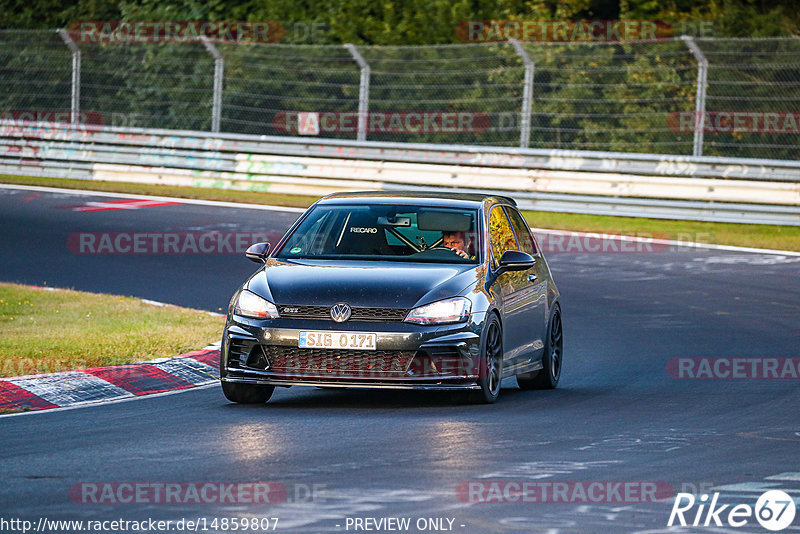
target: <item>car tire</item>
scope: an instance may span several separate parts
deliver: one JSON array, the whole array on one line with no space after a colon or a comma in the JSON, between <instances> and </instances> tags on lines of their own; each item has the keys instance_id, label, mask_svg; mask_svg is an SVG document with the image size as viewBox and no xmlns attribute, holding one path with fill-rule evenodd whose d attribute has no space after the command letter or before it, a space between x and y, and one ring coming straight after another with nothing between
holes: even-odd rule
<instances>
[{"instance_id":1,"label":"car tire","mask_svg":"<svg viewBox=\"0 0 800 534\"><path fill-rule=\"evenodd\" d=\"M272 395L274 390L274 386L263 386L248 384L244 384L228 382L222 382L222 389L225 396L229 401L242 404L262 404L267 402Z\"/></svg>"},{"instance_id":2,"label":"car tire","mask_svg":"<svg viewBox=\"0 0 800 534\"><path fill-rule=\"evenodd\" d=\"M470 402L477 404L490 404L495 402L499 396L502 373L503 354L502 339L502 328L499 320L495 313L490 313L482 335L479 363L480 368L478 385L480 386L480 390L470 392Z\"/></svg>"},{"instance_id":3,"label":"car tire","mask_svg":"<svg viewBox=\"0 0 800 534\"><path fill-rule=\"evenodd\" d=\"M543 368L536 372L517 375L517 381L520 388L524 390L545 389L553 389L557 387L561 374L563 358L563 334L560 309L557 305L549 323L548 331L545 342L543 361Z\"/></svg>"}]
</instances>

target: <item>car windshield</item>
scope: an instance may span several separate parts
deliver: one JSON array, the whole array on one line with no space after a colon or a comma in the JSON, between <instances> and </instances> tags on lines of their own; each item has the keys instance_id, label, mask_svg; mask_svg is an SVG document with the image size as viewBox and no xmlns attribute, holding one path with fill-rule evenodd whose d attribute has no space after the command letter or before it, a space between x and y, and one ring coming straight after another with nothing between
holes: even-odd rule
<instances>
[{"instance_id":1,"label":"car windshield","mask_svg":"<svg viewBox=\"0 0 800 534\"><path fill-rule=\"evenodd\" d=\"M290 235L275 257L282 259L332 259L382 261L447 263L477 263L480 248L476 228L477 210L423 206L361 205L317 205Z\"/></svg>"}]
</instances>

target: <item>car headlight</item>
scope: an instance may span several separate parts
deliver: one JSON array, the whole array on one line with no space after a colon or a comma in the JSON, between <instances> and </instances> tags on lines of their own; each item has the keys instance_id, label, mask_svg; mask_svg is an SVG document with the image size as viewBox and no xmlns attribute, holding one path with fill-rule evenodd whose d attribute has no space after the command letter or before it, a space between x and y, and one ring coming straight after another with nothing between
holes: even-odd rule
<instances>
[{"instance_id":1,"label":"car headlight","mask_svg":"<svg viewBox=\"0 0 800 534\"><path fill-rule=\"evenodd\" d=\"M277 307L272 303L247 290L242 290L239 295L236 303L234 307L234 313L241 316L253 318L266 319L271 319L278 318L279 316Z\"/></svg>"},{"instance_id":2,"label":"car headlight","mask_svg":"<svg viewBox=\"0 0 800 534\"><path fill-rule=\"evenodd\" d=\"M461 322L467 319L471 311L471 303L467 298L461 297L457 297L435 302L412 309L405 318L405 322L425 325L451 323Z\"/></svg>"}]
</instances>

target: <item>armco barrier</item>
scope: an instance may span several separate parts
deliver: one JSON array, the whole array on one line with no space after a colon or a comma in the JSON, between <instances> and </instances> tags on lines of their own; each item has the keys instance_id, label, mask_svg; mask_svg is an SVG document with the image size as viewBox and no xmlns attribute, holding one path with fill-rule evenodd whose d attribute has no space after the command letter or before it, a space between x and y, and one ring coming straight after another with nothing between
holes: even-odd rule
<instances>
[{"instance_id":1,"label":"armco barrier","mask_svg":"<svg viewBox=\"0 0 800 534\"><path fill-rule=\"evenodd\" d=\"M438 145L415 145L351 141L216 134L198 132L101 127L72 127L62 124L0 121L0 173L98 180L185 185L319 195L334 191L369 189L434 189L456 191L493 191L516 197L524 207L542 210L720 221L800 225L800 162L699 157Z\"/></svg>"}]
</instances>

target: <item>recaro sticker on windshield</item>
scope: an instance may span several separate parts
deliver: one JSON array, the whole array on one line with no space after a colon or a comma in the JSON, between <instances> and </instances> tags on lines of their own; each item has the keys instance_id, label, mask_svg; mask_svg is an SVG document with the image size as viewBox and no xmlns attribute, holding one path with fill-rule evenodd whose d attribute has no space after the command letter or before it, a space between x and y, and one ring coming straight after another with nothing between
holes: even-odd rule
<instances>
[{"instance_id":1,"label":"recaro sticker on windshield","mask_svg":"<svg viewBox=\"0 0 800 534\"><path fill-rule=\"evenodd\" d=\"M351 233L366 233L375 234L378 232L377 228L371 227L351 227L350 230Z\"/></svg>"}]
</instances>

